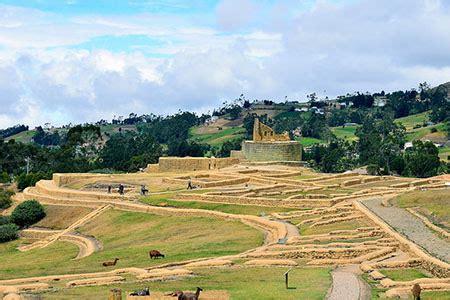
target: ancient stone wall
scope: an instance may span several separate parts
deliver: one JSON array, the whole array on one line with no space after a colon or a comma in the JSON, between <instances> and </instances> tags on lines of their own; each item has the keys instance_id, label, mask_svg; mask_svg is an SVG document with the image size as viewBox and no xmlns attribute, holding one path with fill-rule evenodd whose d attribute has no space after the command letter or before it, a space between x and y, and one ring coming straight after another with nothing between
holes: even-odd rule
<instances>
[{"instance_id":1,"label":"ancient stone wall","mask_svg":"<svg viewBox=\"0 0 450 300\"><path fill-rule=\"evenodd\" d=\"M273 129L259 121L257 117L254 122L253 133L253 141L255 142L268 141L290 141L290 137L287 133L281 134L276 134Z\"/></svg>"},{"instance_id":2,"label":"ancient stone wall","mask_svg":"<svg viewBox=\"0 0 450 300\"><path fill-rule=\"evenodd\" d=\"M244 155L248 160L255 161L299 161L303 158L301 156L302 148L300 143L294 141L276 142L262 142L244 141L242 145L242 151Z\"/></svg>"},{"instance_id":3,"label":"ancient stone wall","mask_svg":"<svg viewBox=\"0 0 450 300\"><path fill-rule=\"evenodd\" d=\"M159 162L158 170L161 172L180 171L188 171L209 170L218 169L230 166L239 163L239 159L233 158L217 158L195 157L160 157ZM153 165L152 168L148 168L147 170L156 170Z\"/></svg>"}]
</instances>

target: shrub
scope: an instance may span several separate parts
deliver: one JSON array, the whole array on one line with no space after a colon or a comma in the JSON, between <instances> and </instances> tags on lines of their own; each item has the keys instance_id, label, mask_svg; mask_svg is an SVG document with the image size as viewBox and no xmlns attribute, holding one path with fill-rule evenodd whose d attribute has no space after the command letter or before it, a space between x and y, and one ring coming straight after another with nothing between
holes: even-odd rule
<instances>
[{"instance_id":1,"label":"shrub","mask_svg":"<svg viewBox=\"0 0 450 300\"><path fill-rule=\"evenodd\" d=\"M10 182L10 178L7 172L5 171L3 171L0 175L0 183L8 183Z\"/></svg>"},{"instance_id":2,"label":"shrub","mask_svg":"<svg viewBox=\"0 0 450 300\"><path fill-rule=\"evenodd\" d=\"M429 132L434 133L438 131L437 128L434 127L429 130L431 131Z\"/></svg>"},{"instance_id":3,"label":"shrub","mask_svg":"<svg viewBox=\"0 0 450 300\"><path fill-rule=\"evenodd\" d=\"M0 225L10 224L11 222L11 220L9 216L6 216L0 215Z\"/></svg>"},{"instance_id":4,"label":"shrub","mask_svg":"<svg viewBox=\"0 0 450 300\"><path fill-rule=\"evenodd\" d=\"M27 187L35 185L39 180L44 179L50 179L51 175L43 172L38 172L36 173L22 174L17 177L17 186L19 190L23 190Z\"/></svg>"},{"instance_id":5,"label":"shrub","mask_svg":"<svg viewBox=\"0 0 450 300\"><path fill-rule=\"evenodd\" d=\"M0 243L6 242L17 239L18 237L18 232L19 228L17 225L10 223L9 224L1 225L0 226Z\"/></svg>"},{"instance_id":6,"label":"shrub","mask_svg":"<svg viewBox=\"0 0 450 300\"><path fill-rule=\"evenodd\" d=\"M44 208L38 201L34 200L27 200L18 205L14 210L11 215L11 221L20 227L26 227L32 225L40 220L45 217L45 213Z\"/></svg>"},{"instance_id":7,"label":"shrub","mask_svg":"<svg viewBox=\"0 0 450 300\"><path fill-rule=\"evenodd\" d=\"M12 202L11 197L13 194L14 196L14 192L13 192L6 190L0 188L0 209L4 209L10 207Z\"/></svg>"}]
</instances>

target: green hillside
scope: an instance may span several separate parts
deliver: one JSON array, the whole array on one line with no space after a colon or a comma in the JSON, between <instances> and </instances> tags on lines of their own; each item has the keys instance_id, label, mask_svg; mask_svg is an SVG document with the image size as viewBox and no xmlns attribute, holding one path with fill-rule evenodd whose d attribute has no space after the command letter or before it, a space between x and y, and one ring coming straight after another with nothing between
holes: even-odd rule
<instances>
[{"instance_id":1,"label":"green hillside","mask_svg":"<svg viewBox=\"0 0 450 300\"><path fill-rule=\"evenodd\" d=\"M27 143L31 143L32 139L32 138L36 133L36 131L34 130L27 130L29 131L24 131L11 136L6 138L5 140L8 141L13 139L18 142Z\"/></svg>"},{"instance_id":2,"label":"green hillside","mask_svg":"<svg viewBox=\"0 0 450 300\"><path fill-rule=\"evenodd\" d=\"M355 134L356 130L358 126L347 126L345 127L332 127L331 130L336 136L338 138L346 140L356 140L357 138Z\"/></svg>"},{"instance_id":3,"label":"green hillside","mask_svg":"<svg viewBox=\"0 0 450 300\"><path fill-rule=\"evenodd\" d=\"M223 128L222 130L214 129L210 131L202 132L200 127L195 127L190 129L190 139L200 143L204 143L213 146L219 147L226 141L245 137L245 128L238 126L240 127L235 127Z\"/></svg>"}]
</instances>

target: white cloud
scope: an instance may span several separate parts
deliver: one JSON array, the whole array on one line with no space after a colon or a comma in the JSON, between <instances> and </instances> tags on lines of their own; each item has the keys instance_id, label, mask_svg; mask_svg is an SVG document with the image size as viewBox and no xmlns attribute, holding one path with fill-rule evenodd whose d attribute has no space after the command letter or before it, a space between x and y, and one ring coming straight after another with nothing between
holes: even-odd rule
<instances>
[{"instance_id":1,"label":"white cloud","mask_svg":"<svg viewBox=\"0 0 450 300\"><path fill-rule=\"evenodd\" d=\"M186 17L172 15L164 17L146 14L131 16L80 16L67 20L53 14L1 6L0 36L0 128L18 123L37 125L50 121L55 124L86 122L131 113L172 113L180 109L203 111L216 107L226 99L234 99L243 92L247 98L280 99L304 100L307 93L316 92L333 96L355 91L389 91L414 87L420 82L427 81L434 85L450 80L450 34L450 5L442 0L383 0L375 1L363 0L337 4L322 0L308 10L300 9L291 2L289 6L273 6L269 18L250 24L245 20L223 25L243 29L224 33L217 28L200 25ZM139 47L133 52L114 53L106 49L93 50L71 49L65 46L86 42L95 36L140 34L163 39L165 43L155 47L157 53L171 55L166 59L146 56ZM234 14L233 9L221 15ZM288 14L288 7L294 13ZM231 3L227 0L222 6Z\"/></svg>"}]
</instances>

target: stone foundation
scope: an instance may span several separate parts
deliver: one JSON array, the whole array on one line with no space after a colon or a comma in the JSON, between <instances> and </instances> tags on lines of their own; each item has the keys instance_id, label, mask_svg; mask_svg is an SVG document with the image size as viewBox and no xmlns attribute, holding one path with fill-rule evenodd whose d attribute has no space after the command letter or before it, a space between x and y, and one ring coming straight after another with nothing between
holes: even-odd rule
<instances>
[{"instance_id":1,"label":"stone foundation","mask_svg":"<svg viewBox=\"0 0 450 300\"><path fill-rule=\"evenodd\" d=\"M244 141L242 145L242 152L245 158L251 161L301 161L302 148L300 143L295 141L262 142Z\"/></svg>"},{"instance_id":2,"label":"stone foundation","mask_svg":"<svg viewBox=\"0 0 450 300\"><path fill-rule=\"evenodd\" d=\"M155 165L155 164L148 165L145 171L148 172L173 172L188 171L211 170L223 168L234 165L239 163L239 159L235 158L218 158L196 157L159 157L159 164Z\"/></svg>"}]
</instances>

